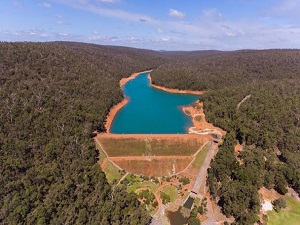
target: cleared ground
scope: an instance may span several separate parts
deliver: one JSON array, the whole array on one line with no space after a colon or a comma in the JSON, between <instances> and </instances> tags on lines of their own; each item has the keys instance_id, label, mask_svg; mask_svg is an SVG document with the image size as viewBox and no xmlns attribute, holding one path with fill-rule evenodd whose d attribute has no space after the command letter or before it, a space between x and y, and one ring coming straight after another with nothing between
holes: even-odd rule
<instances>
[{"instance_id":1,"label":"cleared ground","mask_svg":"<svg viewBox=\"0 0 300 225\"><path fill-rule=\"evenodd\" d=\"M210 138L204 134L203 136L197 135L114 135L110 135L105 134L101 135L97 135L97 139L101 144L104 149L110 157L121 156L142 156L146 155L167 156L178 155L185 156L194 154L204 142Z\"/></svg>"},{"instance_id":2,"label":"cleared ground","mask_svg":"<svg viewBox=\"0 0 300 225\"><path fill-rule=\"evenodd\" d=\"M144 175L149 176L154 176L158 177L171 175L175 173L179 172L183 170L188 166L191 161L193 157L189 156L183 156L165 157L162 156L158 157L142 157L139 159L135 159L135 157L129 158L130 157L118 158L112 157L111 160L123 169L131 173Z\"/></svg>"},{"instance_id":3,"label":"cleared ground","mask_svg":"<svg viewBox=\"0 0 300 225\"><path fill-rule=\"evenodd\" d=\"M164 135L136 135L98 134L96 141L98 144L98 148L105 150L100 152L100 164L104 172L108 172L110 175L111 171L107 167L107 161L109 161L126 171L134 174L159 177L168 176L182 172L189 166L195 157L194 155L203 145L203 143L212 138L205 135L178 134ZM116 177L116 173L113 173L113 178Z\"/></svg>"},{"instance_id":4,"label":"cleared ground","mask_svg":"<svg viewBox=\"0 0 300 225\"><path fill-rule=\"evenodd\" d=\"M205 158L210 148L209 145L210 144L206 144L198 153L195 157L195 158L193 162L182 175L189 177L192 180L194 180L202 166Z\"/></svg>"}]
</instances>

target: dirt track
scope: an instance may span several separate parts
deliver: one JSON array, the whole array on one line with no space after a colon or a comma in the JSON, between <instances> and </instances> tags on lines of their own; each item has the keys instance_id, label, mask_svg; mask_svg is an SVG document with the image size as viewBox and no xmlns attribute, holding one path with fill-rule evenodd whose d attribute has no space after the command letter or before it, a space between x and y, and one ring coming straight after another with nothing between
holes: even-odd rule
<instances>
[{"instance_id":1,"label":"dirt track","mask_svg":"<svg viewBox=\"0 0 300 225\"><path fill-rule=\"evenodd\" d=\"M151 138L155 138L160 139L158 138L170 139L179 138L188 139L192 139L196 138L204 141L208 140L212 140L212 138L210 135L206 135L188 134L115 134L103 133L99 133L96 138L98 139L103 138L109 138L114 139L112 138L121 139L133 138L138 139Z\"/></svg>"},{"instance_id":2,"label":"dirt track","mask_svg":"<svg viewBox=\"0 0 300 225\"><path fill-rule=\"evenodd\" d=\"M110 160L116 161L114 162L124 160L129 161L142 160L140 161L146 160L144 161L157 160L164 160L181 159L191 159L194 157L190 156L124 156L120 157L110 157L109 156Z\"/></svg>"}]
</instances>

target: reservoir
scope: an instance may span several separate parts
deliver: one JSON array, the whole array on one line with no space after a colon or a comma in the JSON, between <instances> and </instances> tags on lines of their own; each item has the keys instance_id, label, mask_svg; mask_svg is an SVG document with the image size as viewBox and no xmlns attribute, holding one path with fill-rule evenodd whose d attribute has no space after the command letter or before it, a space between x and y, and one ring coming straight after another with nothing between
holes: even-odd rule
<instances>
[{"instance_id":1,"label":"reservoir","mask_svg":"<svg viewBox=\"0 0 300 225\"><path fill-rule=\"evenodd\" d=\"M199 95L170 93L152 87L148 78L149 73L142 73L134 79L127 82L123 87L124 96L130 101L125 106L120 109L114 118L110 130L111 133L120 134L168 134L187 133L187 129L192 126L191 118L184 114L180 106L186 106L198 100Z\"/></svg>"}]
</instances>

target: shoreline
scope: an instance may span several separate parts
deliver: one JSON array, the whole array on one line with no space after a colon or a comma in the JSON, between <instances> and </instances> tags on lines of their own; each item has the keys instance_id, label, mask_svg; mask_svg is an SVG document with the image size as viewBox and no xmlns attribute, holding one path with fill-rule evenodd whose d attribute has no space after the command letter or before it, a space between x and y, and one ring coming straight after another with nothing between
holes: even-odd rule
<instances>
[{"instance_id":1,"label":"shoreline","mask_svg":"<svg viewBox=\"0 0 300 225\"><path fill-rule=\"evenodd\" d=\"M135 79L135 78L141 74L145 73L149 73L153 71L151 70L147 70L145 71L139 72L131 74L129 77L123 78L119 81L119 84L121 88L128 82L131 80Z\"/></svg>"},{"instance_id":2,"label":"shoreline","mask_svg":"<svg viewBox=\"0 0 300 225\"><path fill-rule=\"evenodd\" d=\"M203 95L204 93L204 91L198 91L188 90L184 90L168 88L156 85L152 83L152 79L150 74L149 73L148 78L150 81L150 86L152 86L154 88L167 92L171 93L188 94L199 95Z\"/></svg>"},{"instance_id":3,"label":"shoreline","mask_svg":"<svg viewBox=\"0 0 300 225\"><path fill-rule=\"evenodd\" d=\"M105 126L106 130L106 133L111 134L110 131L111 126L113 121L119 110L129 102L129 99L124 96L124 99L116 105L113 106L110 110L106 118ZM151 75L149 74L148 78L150 82L150 86L157 89L167 92L171 93L186 94L201 95L205 92L201 91L183 90L167 88L153 84L152 81ZM119 81L119 85L121 89L122 89L125 84L131 80L135 79L135 78L141 74L146 73L151 73L153 71L151 70L148 70L144 71L131 74L129 77L123 78ZM192 122L193 124L193 119Z\"/></svg>"},{"instance_id":4,"label":"shoreline","mask_svg":"<svg viewBox=\"0 0 300 225\"><path fill-rule=\"evenodd\" d=\"M106 119L105 127L106 129L106 133L110 133L110 129L114 118L119 110L129 102L130 101L126 98L123 99L123 100L116 105L111 108L108 115Z\"/></svg>"},{"instance_id":5,"label":"shoreline","mask_svg":"<svg viewBox=\"0 0 300 225\"><path fill-rule=\"evenodd\" d=\"M211 136L207 135L203 135L199 136L198 134L189 133L175 134L120 134L102 133L98 133L96 137L96 138L100 138L103 139L107 138L112 139L110 138L121 139L125 139L132 138L136 139L155 138L162 138L167 139L182 138L187 139L200 138L200 137L206 140L210 140L211 138Z\"/></svg>"},{"instance_id":6,"label":"shoreline","mask_svg":"<svg viewBox=\"0 0 300 225\"><path fill-rule=\"evenodd\" d=\"M106 130L107 131L105 132L110 134L110 129L114 118L120 109L124 106L129 102L129 99L124 96L124 99L120 102L112 107L109 112L106 118L105 126ZM123 78L119 81L119 85L121 89L122 89L125 84L131 80L135 78L139 75L145 73L153 71L151 70L148 70L144 71L131 74L129 77Z\"/></svg>"}]
</instances>

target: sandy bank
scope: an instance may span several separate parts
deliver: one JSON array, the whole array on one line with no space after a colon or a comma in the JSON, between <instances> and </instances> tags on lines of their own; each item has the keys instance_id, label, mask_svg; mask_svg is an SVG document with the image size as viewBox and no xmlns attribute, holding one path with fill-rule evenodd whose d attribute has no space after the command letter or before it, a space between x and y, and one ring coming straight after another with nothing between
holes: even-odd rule
<instances>
[{"instance_id":1,"label":"sandy bank","mask_svg":"<svg viewBox=\"0 0 300 225\"><path fill-rule=\"evenodd\" d=\"M121 102L116 105L112 107L106 119L105 128L107 133L110 133L110 130L112 122L118 111L130 101L126 98L121 101ZM142 72L134 73L130 76L126 78L122 78L119 83L119 84L121 88L129 81L135 78L139 75L143 73L150 72L153 70L147 70Z\"/></svg>"},{"instance_id":2,"label":"sandy bank","mask_svg":"<svg viewBox=\"0 0 300 225\"><path fill-rule=\"evenodd\" d=\"M191 117L194 127L190 127L189 130L189 135L194 134L199 135L199 134L203 135L207 135L210 133L217 133L221 135L221 136L227 133L220 128L216 127L212 124L207 122L205 118L205 115L203 111L203 102L196 101L196 102L190 105L191 106L182 107L183 112L187 115ZM150 74L149 73L148 77L151 86L157 89L172 93L190 94L199 95L205 94L204 93L204 91L181 90L177 89L172 89L159 86L152 83L152 79Z\"/></svg>"},{"instance_id":3,"label":"sandy bank","mask_svg":"<svg viewBox=\"0 0 300 225\"><path fill-rule=\"evenodd\" d=\"M105 127L108 134L110 132L110 128L113 120L118 111L124 106L128 103L128 99L126 98L124 99L119 103L112 108L111 109L106 119L106 122Z\"/></svg>"},{"instance_id":4,"label":"sandy bank","mask_svg":"<svg viewBox=\"0 0 300 225\"><path fill-rule=\"evenodd\" d=\"M200 95L201 95L205 92L202 91L198 91L186 90L173 89L160 86L156 85L152 83L152 79L149 73L148 78L150 81L150 85L155 88L161 90L171 93L189 94Z\"/></svg>"},{"instance_id":5,"label":"sandy bank","mask_svg":"<svg viewBox=\"0 0 300 225\"><path fill-rule=\"evenodd\" d=\"M100 140L104 138L109 138L109 139L113 138L118 139L126 139L130 138L139 139L151 138L158 139L174 139L178 138L183 139L194 139L194 138L205 141L209 140L213 140L212 139L210 135L206 135L188 134L118 134L102 133L98 133L96 138Z\"/></svg>"},{"instance_id":6,"label":"sandy bank","mask_svg":"<svg viewBox=\"0 0 300 225\"><path fill-rule=\"evenodd\" d=\"M148 70L146 71L135 73L134 73L130 76L126 78L122 78L119 83L121 88L129 81L135 78L139 75L143 73L152 72L152 70Z\"/></svg>"},{"instance_id":7,"label":"sandy bank","mask_svg":"<svg viewBox=\"0 0 300 225\"><path fill-rule=\"evenodd\" d=\"M217 133L221 135L221 136L225 134L226 132L220 128L219 127L215 127L212 123L208 123L206 120L205 115L203 109L203 102L196 101L196 102L188 106L182 107L182 109L184 113L192 118L192 120L194 127L189 128L189 133L193 133L196 134L196 133L200 134Z\"/></svg>"}]
</instances>

